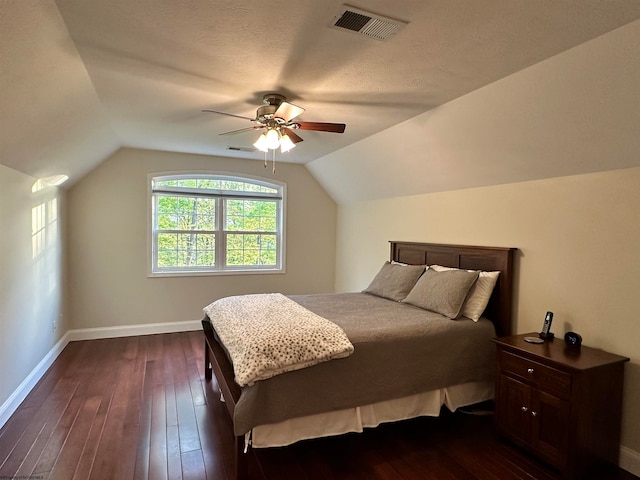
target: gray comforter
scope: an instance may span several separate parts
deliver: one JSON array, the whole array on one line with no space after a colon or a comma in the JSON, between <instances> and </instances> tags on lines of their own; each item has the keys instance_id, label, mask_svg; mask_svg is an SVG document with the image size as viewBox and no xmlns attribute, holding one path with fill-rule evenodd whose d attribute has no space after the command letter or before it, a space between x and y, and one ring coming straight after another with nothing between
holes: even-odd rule
<instances>
[{"instance_id":1,"label":"gray comforter","mask_svg":"<svg viewBox=\"0 0 640 480\"><path fill-rule=\"evenodd\" d=\"M496 335L493 324L485 319L475 322L465 318L450 320L438 314L364 293L290 296L293 300L319 315L340 325L356 349L348 358L337 359L297 371L285 373L243 388L234 413L235 435L241 435L258 425L278 422L291 418L341 409L393 399L467 382L493 379L495 368L495 348L490 340Z\"/></svg>"}]
</instances>

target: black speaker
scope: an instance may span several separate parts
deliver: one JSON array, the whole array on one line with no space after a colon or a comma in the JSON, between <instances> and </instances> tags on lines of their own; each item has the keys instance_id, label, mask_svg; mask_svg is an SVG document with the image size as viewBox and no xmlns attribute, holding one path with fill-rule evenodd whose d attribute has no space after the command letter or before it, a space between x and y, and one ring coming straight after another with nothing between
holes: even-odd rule
<instances>
[{"instance_id":1,"label":"black speaker","mask_svg":"<svg viewBox=\"0 0 640 480\"><path fill-rule=\"evenodd\" d=\"M582 337L578 333L572 332L570 331L565 334L564 339L565 341L568 346L576 348L580 348L582 341Z\"/></svg>"}]
</instances>

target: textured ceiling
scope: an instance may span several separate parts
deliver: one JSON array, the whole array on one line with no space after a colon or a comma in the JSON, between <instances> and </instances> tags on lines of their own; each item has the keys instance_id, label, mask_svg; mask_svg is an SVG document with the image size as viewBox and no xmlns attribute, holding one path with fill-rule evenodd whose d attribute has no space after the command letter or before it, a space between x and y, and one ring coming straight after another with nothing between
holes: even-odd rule
<instances>
[{"instance_id":1,"label":"textured ceiling","mask_svg":"<svg viewBox=\"0 0 640 480\"><path fill-rule=\"evenodd\" d=\"M253 117L264 93L279 92L306 109L300 120L347 123L345 134L299 131L304 142L280 160L305 164L614 29L640 17L640 2L631 0L359 0L355 7L409 22L399 34L384 42L328 27L344 2L333 0L227 0L28 0L22 1L0 0L0 102L3 127L0 131L0 163L37 177L65 173L76 180L121 146L261 159L261 153L232 152L227 147L251 147L256 137L254 131L225 137L217 134L251 125L247 120L200 112L205 108Z\"/></svg>"}]
</instances>

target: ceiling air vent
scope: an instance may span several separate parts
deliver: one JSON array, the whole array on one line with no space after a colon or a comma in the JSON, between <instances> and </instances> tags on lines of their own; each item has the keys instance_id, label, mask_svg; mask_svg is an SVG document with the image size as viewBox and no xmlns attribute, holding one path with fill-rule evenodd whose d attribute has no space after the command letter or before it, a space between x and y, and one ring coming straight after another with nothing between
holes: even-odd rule
<instances>
[{"instance_id":1,"label":"ceiling air vent","mask_svg":"<svg viewBox=\"0 0 640 480\"><path fill-rule=\"evenodd\" d=\"M379 40L386 40L394 35L404 27L408 23L384 17L352 7L348 5L343 5L339 13L333 19L331 26L337 28L344 29L370 37Z\"/></svg>"},{"instance_id":2,"label":"ceiling air vent","mask_svg":"<svg viewBox=\"0 0 640 480\"><path fill-rule=\"evenodd\" d=\"M255 152L256 150L255 148L247 147L227 146L227 150L233 151L250 152Z\"/></svg>"}]
</instances>

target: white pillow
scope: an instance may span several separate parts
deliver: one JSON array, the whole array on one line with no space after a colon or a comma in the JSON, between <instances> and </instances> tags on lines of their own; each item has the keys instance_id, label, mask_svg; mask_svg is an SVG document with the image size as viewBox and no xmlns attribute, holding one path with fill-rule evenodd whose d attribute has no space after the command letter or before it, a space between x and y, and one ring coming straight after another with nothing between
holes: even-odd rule
<instances>
[{"instance_id":1,"label":"white pillow","mask_svg":"<svg viewBox=\"0 0 640 480\"><path fill-rule=\"evenodd\" d=\"M478 279L471 288L462 307L461 315L477 322L486 308L500 273L499 271L486 272L480 271ZM429 267L437 271L456 270L455 268L441 266L439 265L432 265Z\"/></svg>"}]
</instances>

